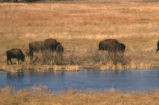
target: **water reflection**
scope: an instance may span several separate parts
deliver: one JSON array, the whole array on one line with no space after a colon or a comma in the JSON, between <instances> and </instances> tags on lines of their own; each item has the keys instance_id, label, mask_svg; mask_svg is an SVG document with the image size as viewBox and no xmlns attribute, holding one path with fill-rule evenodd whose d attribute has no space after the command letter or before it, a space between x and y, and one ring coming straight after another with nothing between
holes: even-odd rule
<instances>
[{"instance_id":1,"label":"water reflection","mask_svg":"<svg viewBox=\"0 0 159 105\"><path fill-rule=\"evenodd\" d=\"M149 89L158 89L159 87L159 70L155 69L157 70L136 70L132 71L116 72L106 72L97 70L93 70L74 72L63 72L65 71L57 72L27 72L21 73L23 72L15 73L1 73L0 76L0 87L10 86L17 90L27 88L31 88L32 86L36 86L43 85L47 86L49 90L54 91L59 91L65 89L73 88L79 90L84 90L90 88L97 90L102 90L114 88L115 89L119 89L124 91L133 90L145 91Z\"/></svg>"},{"instance_id":2,"label":"water reflection","mask_svg":"<svg viewBox=\"0 0 159 105\"><path fill-rule=\"evenodd\" d=\"M24 77L24 73L23 72L11 73L8 72L7 75L7 80L10 81L17 81L23 78Z\"/></svg>"}]
</instances>

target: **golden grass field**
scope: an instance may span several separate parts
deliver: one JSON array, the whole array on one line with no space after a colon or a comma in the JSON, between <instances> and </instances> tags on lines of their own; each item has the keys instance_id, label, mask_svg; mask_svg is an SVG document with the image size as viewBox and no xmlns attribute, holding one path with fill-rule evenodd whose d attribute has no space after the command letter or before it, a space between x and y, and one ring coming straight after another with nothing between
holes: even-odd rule
<instances>
[{"instance_id":1,"label":"golden grass field","mask_svg":"<svg viewBox=\"0 0 159 105\"><path fill-rule=\"evenodd\" d=\"M45 86L43 86L39 88L33 87L33 89L31 90L15 91L7 87L3 89L0 90L0 105L158 105L159 103L159 92L151 92L153 91L142 93L144 92L135 92L135 91L124 93L120 91L116 91L116 93L113 89L108 91L102 92L96 92L92 90L86 90L82 92L79 92L73 89L65 90L61 90L60 92L54 93L49 92Z\"/></svg>"},{"instance_id":2,"label":"golden grass field","mask_svg":"<svg viewBox=\"0 0 159 105\"><path fill-rule=\"evenodd\" d=\"M105 1L103 0L95 2L94 1L82 2L63 2L41 3L1 3L0 6L0 64L2 69L14 67L12 66L6 66L6 56L5 54L6 50L13 48L21 48L25 52L28 48L28 43L34 41L41 41L47 38L55 38L62 43L65 49L64 56L69 57L73 55L76 59L82 58L81 60L74 63L74 65L79 65L78 69L82 66L86 68L92 67L104 70L107 69L144 69L159 68L159 53L156 53L156 44L159 39L159 2L136 2L123 0L121 1ZM100 40L106 39L107 38L114 38L126 44L125 58L129 62L125 65L119 64L114 66L111 62L104 64L100 63L99 59L94 61L93 59L96 59L99 57L98 44ZM48 67L52 68L52 65L48 65ZM23 64L20 68L25 66ZM91 59L89 59L91 55Z\"/></svg>"},{"instance_id":3,"label":"golden grass field","mask_svg":"<svg viewBox=\"0 0 159 105\"><path fill-rule=\"evenodd\" d=\"M88 2L64 2L42 3L0 3L0 68L4 70L13 71L24 69L31 69L35 68L39 71L49 69L59 70L64 69L71 71L87 68L92 68L104 70L109 69L117 70L118 69L122 70L125 69L144 69L159 68L159 53L156 53L156 44L159 39L159 2L147 2L139 1L141 2L121 0L120 1L112 0L107 0L109 1L102 0L94 2L88 0ZM143 93L137 92L129 92L125 94L119 91L115 92L113 90L102 92L87 91L83 92L78 92L75 90L71 89L67 91L64 90L58 93L51 93L45 87L37 88L34 87L32 91L31 90L15 91L9 88L0 89L0 105L159 105L159 92L147 92ZM14 65L6 66L6 56L5 54L6 50L13 48L21 48L25 52L28 48L28 43L34 41L40 41L48 38L55 38L62 43L65 49L64 56L69 57L74 55L73 62L76 64L60 65L42 65L38 64L34 65L30 65L26 63L21 65ZM126 44L126 51L125 53L126 65L118 64L113 66L112 62L108 62L104 63L99 60L105 55L98 51L98 44L100 40L106 39L107 38L114 38Z\"/></svg>"}]
</instances>

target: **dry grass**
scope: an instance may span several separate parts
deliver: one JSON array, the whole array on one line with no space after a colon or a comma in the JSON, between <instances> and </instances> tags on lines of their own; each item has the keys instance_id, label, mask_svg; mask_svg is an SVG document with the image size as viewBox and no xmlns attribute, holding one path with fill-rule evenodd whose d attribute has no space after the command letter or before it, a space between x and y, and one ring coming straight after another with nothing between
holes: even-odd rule
<instances>
[{"instance_id":1,"label":"dry grass","mask_svg":"<svg viewBox=\"0 0 159 105\"><path fill-rule=\"evenodd\" d=\"M125 94L120 91L116 91L116 93L113 89L108 91L102 92L95 92L92 90L88 90L81 92L77 92L76 90L70 89L66 91L66 90L56 93L51 93L50 90L49 92L45 86L40 86L40 88L33 87L32 90L26 90L26 89L22 91L15 91L11 89L8 87L1 89L0 90L0 105L158 105L159 103L159 92L151 92L153 91L143 93L139 92L129 92L125 93Z\"/></svg>"},{"instance_id":2,"label":"dry grass","mask_svg":"<svg viewBox=\"0 0 159 105\"><path fill-rule=\"evenodd\" d=\"M6 3L0 4L0 52L0 64L5 66L6 62L5 51L11 48L17 47L21 48L24 52L28 49L28 43L33 41L42 40L49 38L55 38L62 43L65 49L64 55L66 59L64 64L79 65L83 65L86 67L90 66L104 69L115 68L124 68L128 69L133 68L151 68L158 67L159 63L159 54L155 52L156 47L156 43L159 38L159 29L158 31L159 23L159 3L130 2L122 0L118 3L112 2L78 2L66 2L44 3L46 4L38 3L31 4L21 3L16 4L12 3ZM96 61L96 52L98 48L98 44L100 40L108 38L115 38L127 45L125 56L131 60L126 66L119 64L118 66L110 64L111 62L103 65ZM71 56L73 53L73 57Z\"/></svg>"}]
</instances>

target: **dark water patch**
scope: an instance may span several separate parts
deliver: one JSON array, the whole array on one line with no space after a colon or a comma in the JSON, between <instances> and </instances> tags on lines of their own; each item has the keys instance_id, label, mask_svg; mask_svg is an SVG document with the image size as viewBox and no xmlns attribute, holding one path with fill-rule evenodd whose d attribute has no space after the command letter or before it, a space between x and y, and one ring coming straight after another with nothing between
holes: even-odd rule
<instances>
[{"instance_id":1,"label":"dark water patch","mask_svg":"<svg viewBox=\"0 0 159 105\"><path fill-rule=\"evenodd\" d=\"M76 72L30 72L10 73L0 73L0 88L5 88L3 87L9 86L17 90L28 88L29 89L35 86L39 87L37 86L43 85L47 86L49 90L54 91L58 91L71 88L79 90L84 90L90 88L96 90L107 90L112 89L112 88L116 90L119 89L126 92L127 91L135 90L137 91L141 91L154 90L159 89L159 70L155 69L156 70L137 70L118 72L107 72L96 70L89 70L87 71L83 70Z\"/></svg>"}]
</instances>

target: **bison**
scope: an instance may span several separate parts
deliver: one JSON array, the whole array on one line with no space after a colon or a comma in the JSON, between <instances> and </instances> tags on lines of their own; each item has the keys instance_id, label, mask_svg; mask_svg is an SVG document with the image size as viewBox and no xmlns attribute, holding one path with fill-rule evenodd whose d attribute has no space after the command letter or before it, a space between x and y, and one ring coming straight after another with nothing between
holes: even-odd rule
<instances>
[{"instance_id":1,"label":"bison","mask_svg":"<svg viewBox=\"0 0 159 105\"><path fill-rule=\"evenodd\" d=\"M56 64L62 64L63 56L64 49L61 43L60 42L57 46L56 51L56 55L57 53L56 58Z\"/></svg>"},{"instance_id":2,"label":"bison","mask_svg":"<svg viewBox=\"0 0 159 105\"><path fill-rule=\"evenodd\" d=\"M55 51L57 46L57 45L60 43L55 40L57 39L48 38L50 39L47 39L44 41L44 45L46 49L51 49L49 50Z\"/></svg>"},{"instance_id":3,"label":"bison","mask_svg":"<svg viewBox=\"0 0 159 105\"><path fill-rule=\"evenodd\" d=\"M44 45L45 44L41 41L35 41L37 42L33 42L29 43L29 55L32 59L33 55L34 54L32 53L37 52L45 48Z\"/></svg>"},{"instance_id":4,"label":"bison","mask_svg":"<svg viewBox=\"0 0 159 105\"><path fill-rule=\"evenodd\" d=\"M156 50L158 53L159 49L159 40L157 43L157 48Z\"/></svg>"},{"instance_id":5,"label":"bison","mask_svg":"<svg viewBox=\"0 0 159 105\"><path fill-rule=\"evenodd\" d=\"M126 48L125 44L121 43L120 44L120 50L121 52L125 52L125 48Z\"/></svg>"},{"instance_id":6,"label":"bison","mask_svg":"<svg viewBox=\"0 0 159 105\"><path fill-rule=\"evenodd\" d=\"M119 42L118 40L114 39L105 39L107 40L100 41L99 44L99 50L107 50L109 52L124 52L126 47L124 44Z\"/></svg>"},{"instance_id":7,"label":"bison","mask_svg":"<svg viewBox=\"0 0 159 105\"><path fill-rule=\"evenodd\" d=\"M64 51L64 49L61 43L59 43L56 48L56 52L59 53L63 53Z\"/></svg>"},{"instance_id":8,"label":"bison","mask_svg":"<svg viewBox=\"0 0 159 105\"><path fill-rule=\"evenodd\" d=\"M34 53L35 52L36 52L45 50L56 51L56 50L57 47L60 43L55 40L57 39L48 38L50 39L47 39L43 41L38 41L29 43L29 55L31 58L32 60Z\"/></svg>"},{"instance_id":9,"label":"bison","mask_svg":"<svg viewBox=\"0 0 159 105\"><path fill-rule=\"evenodd\" d=\"M14 48L12 49L11 49L7 51L6 50L7 62L8 65L10 60L11 65L12 63L11 59L14 58L16 58L18 61L18 65L19 63L20 59L23 63L25 59L25 56L22 51L22 50L18 48Z\"/></svg>"}]
</instances>

